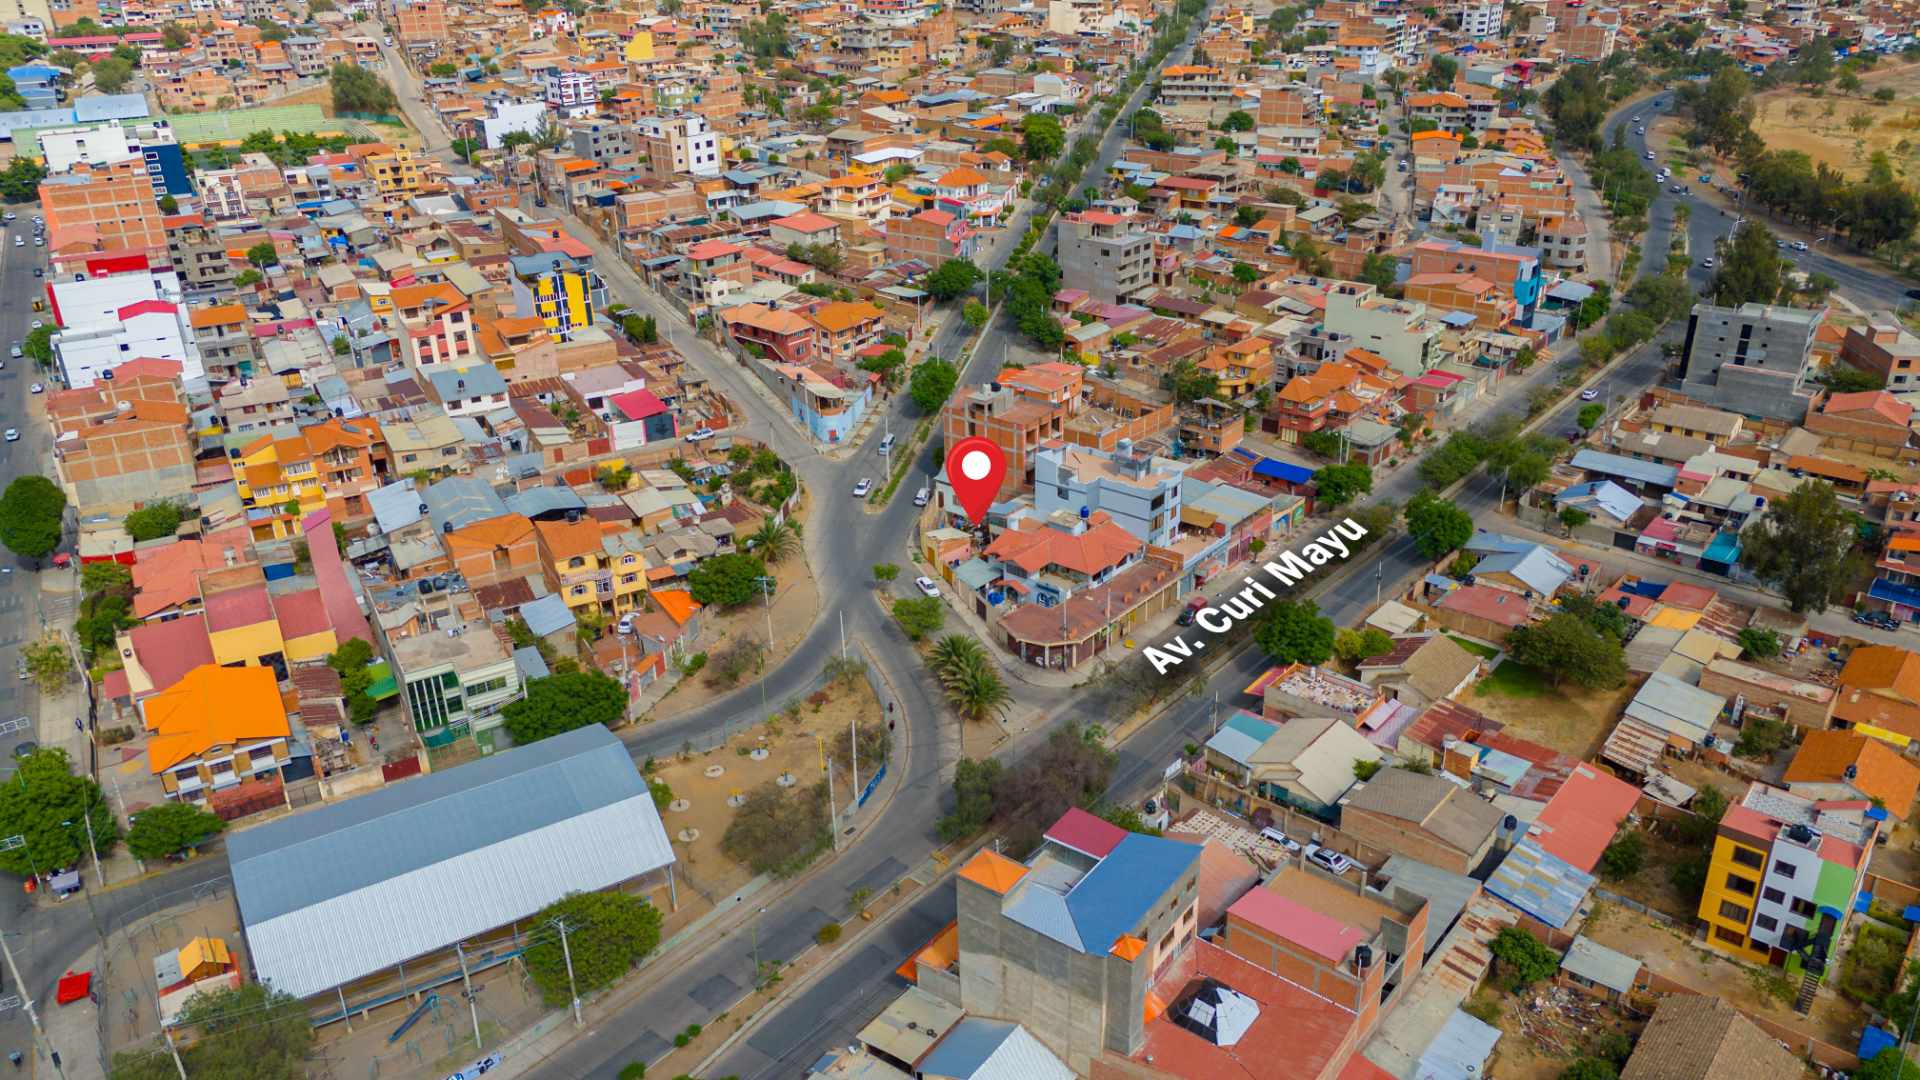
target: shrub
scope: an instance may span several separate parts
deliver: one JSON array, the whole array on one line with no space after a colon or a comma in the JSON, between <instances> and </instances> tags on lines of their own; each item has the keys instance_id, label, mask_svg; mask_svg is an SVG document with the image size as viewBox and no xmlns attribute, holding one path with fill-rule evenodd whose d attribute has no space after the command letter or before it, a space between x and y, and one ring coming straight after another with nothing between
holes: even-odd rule
<instances>
[{"instance_id":1,"label":"shrub","mask_svg":"<svg viewBox=\"0 0 1920 1080\"><path fill-rule=\"evenodd\" d=\"M1631 877L1638 872L1644 864L1645 849L1643 840L1638 832L1630 830L1620 833L1603 851L1599 865L1602 875L1610 880L1618 881Z\"/></svg>"},{"instance_id":2,"label":"shrub","mask_svg":"<svg viewBox=\"0 0 1920 1080\"><path fill-rule=\"evenodd\" d=\"M838 940L842 933L842 927L837 923L827 923L818 929L815 936L817 943L824 946L832 944Z\"/></svg>"},{"instance_id":3,"label":"shrub","mask_svg":"<svg viewBox=\"0 0 1920 1080\"><path fill-rule=\"evenodd\" d=\"M1552 976L1559 966L1559 955L1524 930L1509 927L1500 931L1489 947L1497 961L1503 985L1510 991L1516 991L1542 979Z\"/></svg>"},{"instance_id":4,"label":"shrub","mask_svg":"<svg viewBox=\"0 0 1920 1080\"><path fill-rule=\"evenodd\" d=\"M633 1061L622 1067L618 1074L618 1080L644 1080L646 1069L645 1063L638 1061Z\"/></svg>"}]
</instances>

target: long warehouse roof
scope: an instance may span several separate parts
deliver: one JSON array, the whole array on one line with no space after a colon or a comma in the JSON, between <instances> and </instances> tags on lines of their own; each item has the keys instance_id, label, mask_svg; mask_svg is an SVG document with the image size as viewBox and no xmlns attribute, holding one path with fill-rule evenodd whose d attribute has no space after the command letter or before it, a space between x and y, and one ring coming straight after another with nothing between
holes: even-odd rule
<instances>
[{"instance_id":1,"label":"long warehouse roof","mask_svg":"<svg viewBox=\"0 0 1920 1080\"><path fill-rule=\"evenodd\" d=\"M256 974L275 988L300 998L312 995L532 914L570 892L599 890L671 864L675 858L646 783L620 741L602 726L593 725L446 771L404 781L351 800L234 833L227 842L235 891Z\"/></svg>"}]
</instances>

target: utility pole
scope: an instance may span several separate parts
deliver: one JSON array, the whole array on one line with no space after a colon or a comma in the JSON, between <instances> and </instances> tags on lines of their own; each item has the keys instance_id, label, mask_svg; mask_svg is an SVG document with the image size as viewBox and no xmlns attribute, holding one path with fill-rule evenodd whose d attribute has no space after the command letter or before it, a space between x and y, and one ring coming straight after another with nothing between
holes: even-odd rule
<instances>
[{"instance_id":1,"label":"utility pole","mask_svg":"<svg viewBox=\"0 0 1920 1080\"><path fill-rule=\"evenodd\" d=\"M28 1016L37 1048L41 1054L49 1059L57 1075L64 1080L65 1074L58 1053L46 1045L46 1037L31 997L27 992L27 986L21 977L5 934L0 932L0 956L4 956L5 963L16 987L20 989L23 1006Z\"/></svg>"},{"instance_id":2,"label":"utility pole","mask_svg":"<svg viewBox=\"0 0 1920 1080\"><path fill-rule=\"evenodd\" d=\"M459 960L465 996L469 1004L473 1027L476 1049L484 1049L477 1011L477 998L470 980L470 973L464 954L463 942L456 942L456 953Z\"/></svg>"},{"instance_id":3,"label":"utility pole","mask_svg":"<svg viewBox=\"0 0 1920 1080\"><path fill-rule=\"evenodd\" d=\"M106 886L106 881L98 853L94 835L91 825L91 805L81 815L88 840L90 851L94 865L99 886L104 890Z\"/></svg>"},{"instance_id":4,"label":"utility pole","mask_svg":"<svg viewBox=\"0 0 1920 1080\"><path fill-rule=\"evenodd\" d=\"M112 786L114 798L119 805L122 818L128 818L124 798L118 786L116 778L109 774L109 781ZM140 873L145 874L144 861L135 855L136 866Z\"/></svg>"},{"instance_id":5,"label":"utility pole","mask_svg":"<svg viewBox=\"0 0 1920 1080\"><path fill-rule=\"evenodd\" d=\"M755 577L755 585L762 593L766 620L767 648L769 659L774 650L774 642L771 618L771 596L775 586L773 577L768 576ZM766 713L767 705L765 674L763 670L759 681L762 692L762 714Z\"/></svg>"},{"instance_id":6,"label":"utility pole","mask_svg":"<svg viewBox=\"0 0 1920 1080\"><path fill-rule=\"evenodd\" d=\"M170 1028L162 1029L166 1043L179 1076L181 1080L187 1080L187 1074L181 1059Z\"/></svg>"},{"instance_id":7,"label":"utility pole","mask_svg":"<svg viewBox=\"0 0 1920 1080\"><path fill-rule=\"evenodd\" d=\"M844 623L844 608L838 610L838 616L839 630L841 642L841 655L844 660L847 654L847 647Z\"/></svg>"},{"instance_id":8,"label":"utility pole","mask_svg":"<svg viewBox=\"0 0 1920 1080\"><path fill-rule=\"evenodd\" d=\"M560 935L564 959L568 977L571 1005L575 1026L580 1027L584 1026L571 960L567 933L569 928L563 919L554 919L553 923Z\"/></svg>"},{"instance_id":9,"label":"utility pole","mask_svg":"<svg viewBox=\"0 0 1920 1080\"><path fill-rule=\"evenodd\" d=\"M825 762L829 792L831 837L834 851L837 855L839 849L839 829L836 797L834 792L832 763L830 759Z\"/></svg>"},{"instance_id":10,"label":"utility pole","mask_svg":"<svg viewBox=\"0 0 1920 1080\"><path fill-rule=\"evenodd\" d=\"M858 763L858 730L855 715L849 716L852 794L853 800L852 811L857 813L861 788L859 780Z\"/></svg>"}]
</instances>

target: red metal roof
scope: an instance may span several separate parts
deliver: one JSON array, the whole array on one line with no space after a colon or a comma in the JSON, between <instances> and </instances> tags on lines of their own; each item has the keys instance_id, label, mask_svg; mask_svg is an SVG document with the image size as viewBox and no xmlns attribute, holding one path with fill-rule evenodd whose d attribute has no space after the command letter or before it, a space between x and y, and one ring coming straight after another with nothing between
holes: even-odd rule
<instances>
[{"instance_id":1,"label":"red metal roof","mask_svg":"<svg viewBox=\"0 0 1920 1080\"><path fill-rule=\"evenodd\" d=\"M1533 835L1542 848L1583 871L1591 872L1600 856L1638 800L1640 792L1637 788L1591 765L1583 764L1577 767L1540 813L1533 828Z\"/></svg>"},{"instance_id":2,"label":"red metal roof","mask_svg":"<svg viewBox=\"0 0 1920 1080\"><path fill-rule=\"evenodd\" d=\"M1333 964L1342 963L1354 947L1365 942L1367 936L1356 928L1305 906L1267 887L1255 887L1230 906L1227 913L1280 938L1306 948Z\"/></svg>"},{"instance_id":3,"label":"red metal roof","mask_svg":"<svg viewBox=\"0 0 1920 1080\"><path fill-rule=\"evenodd\" d=\"M1126 837L1126 831L1082 809L1071 807L1045 834L1046 838L1096 858L1103 858Z\"/></svg>"}]
</instances>

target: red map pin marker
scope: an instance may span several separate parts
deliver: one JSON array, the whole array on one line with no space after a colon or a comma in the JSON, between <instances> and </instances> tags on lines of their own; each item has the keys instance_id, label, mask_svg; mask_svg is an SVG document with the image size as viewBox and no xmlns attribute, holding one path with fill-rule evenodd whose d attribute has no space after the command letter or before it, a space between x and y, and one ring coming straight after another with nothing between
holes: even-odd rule
<instances>
[{"instance_id":1,"label":"red map pin marker","mask_svg":"<svg viewBox=\"0 0 1920 1080\"><path fill-rule=\"evenodd\" d=\"M1007 467L1005 455L997 445L984 437L974 436L960 440L950 449L946 463L947 477L970 521L978 527L998 495Z\"/></svg>"}]
</instances>

